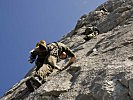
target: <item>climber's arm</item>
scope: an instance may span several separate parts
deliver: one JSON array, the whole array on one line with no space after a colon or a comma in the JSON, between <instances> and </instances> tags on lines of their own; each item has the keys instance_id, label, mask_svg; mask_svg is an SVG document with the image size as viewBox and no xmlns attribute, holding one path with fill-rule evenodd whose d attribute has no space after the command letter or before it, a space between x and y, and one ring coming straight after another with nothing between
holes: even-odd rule
<instances>
[{"instance_id":1,"label":"climber's arm","mask_svg":"<svg viewBox=\"0 0 133 100\"><path fill-rule=\"evenodd\" d=\"M35 61L37 55L36 54L36 50L34 49L30 51L30 56L28 60L31 64L32 63Z\"/></svg>"},{"instance_id":2,"label":"climber's arm","mask_svg":"<svg viewBox=\"0 0 133 100\"><path fill-rule=\"evenodd\" d=\"M67 68L71 65L73 64L76 59L75 55L74 57L71 57L69 61L65 67L60 70L63 70Z\"/></svg>"}]
</instances>

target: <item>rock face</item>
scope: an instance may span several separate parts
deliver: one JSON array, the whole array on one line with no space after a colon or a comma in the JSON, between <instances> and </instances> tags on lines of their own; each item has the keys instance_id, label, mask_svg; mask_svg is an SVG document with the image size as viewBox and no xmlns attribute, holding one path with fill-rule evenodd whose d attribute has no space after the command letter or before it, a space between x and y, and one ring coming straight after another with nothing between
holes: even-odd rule
<instances>
[{"instance_id":1,"label":"rock face","mask_svg":"<svg viewBox=\"0 0 133 100\"><path fill-rule=\"evenodd\" d=\"M55 71L48 77L46 82L40 87L38 89L31 93L28 92L24 83L27 78L29 74L22 80L16 84L6 93L4 95L1 99L4 100L133 100L133 0L110 0L99 6L96 10L84 15L78 20L77 24L73 30L62 38L60 41L61 42L67 45L74 51L77 56L76 62L67 69L61 72L57 72ZM97 26L101 33L96 37L86 42L84 40L84 35L81 35L89 25L93 25ZM61 66L66 62L61 60L58 64ZM104 6L107 11L102 10Z\"/></svg>"}]
</instances>

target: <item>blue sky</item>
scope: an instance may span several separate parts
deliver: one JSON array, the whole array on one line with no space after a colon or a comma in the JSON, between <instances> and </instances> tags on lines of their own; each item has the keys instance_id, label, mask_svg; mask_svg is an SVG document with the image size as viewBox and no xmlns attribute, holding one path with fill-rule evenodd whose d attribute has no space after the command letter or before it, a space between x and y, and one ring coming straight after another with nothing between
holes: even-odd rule
<instances>
[{"instance_id":1,"label":"blue sky","mask_svg":"<svg viewBox=\"0 0 133 100\"><path fill-rule=\"evenodd\" d=\"M69 32L74 28L76 24L78 19L84 14L89 12L93 10L98 6L108 0L0 0L0 54L0 69L1 67L0 74L0 97L16 83L20 81L25 75L33 66L33 65L29 64L27 60L29 56L29 51L33 48L35 47L36 42L37 42L42 39L46 40L47 43L53 42L59 40L63 35L68 33Z\"/></svg>"}]
</instances>

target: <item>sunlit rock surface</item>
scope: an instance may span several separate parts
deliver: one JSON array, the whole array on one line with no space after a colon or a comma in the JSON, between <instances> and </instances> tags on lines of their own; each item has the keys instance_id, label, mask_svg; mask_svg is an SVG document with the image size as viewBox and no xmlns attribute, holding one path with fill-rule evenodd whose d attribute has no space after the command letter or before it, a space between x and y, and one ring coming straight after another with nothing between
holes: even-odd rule
<instances>
[{"instance_id":1,"label":"sunlit rock surface","mask_svg":"<svg viewBox=\"0 0 133 100\"><path fill-rule=\"evenodd\" d=\"M71 48L75 53L77 57L76 62L67 69L61 72L54 71L47 79L47 81L38 89L31 93L28 92L24 83L30 74L27 74L25 78L16 84L8 91L4 95L1 99L4 100L133 100L133 0L110 0L96 8L96 10L84 15L78 20L76 25L74 29L69 33L63 37L59 41L65 44ZM81 35L85 30L87 26L91 25L97 26L100 31L100 34L94 38L86 42L84 40L84 35ZM62 61L58 63L61 67L66 61ZM107 11L102 10L103 7L105 7Z\"/></svg>"}]
</instances>

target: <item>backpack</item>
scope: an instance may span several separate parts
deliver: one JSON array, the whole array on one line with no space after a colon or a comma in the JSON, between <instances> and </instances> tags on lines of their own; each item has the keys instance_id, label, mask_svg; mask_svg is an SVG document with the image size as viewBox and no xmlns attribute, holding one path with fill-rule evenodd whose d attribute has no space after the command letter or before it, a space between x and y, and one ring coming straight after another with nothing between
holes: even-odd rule
<instances>
[{"instance_id":1,"label":"backpack","mask_svg":"<svg viewBox=\"0 0 133 100\"><path fill-rule=\"evenodd\" d=\"M48 48L49 54L53 56L58 57L59 53L59 46L57 42L53 42L53 43L48 44Z\"/></svg>"}]
</instances>

